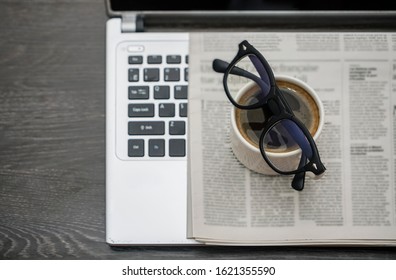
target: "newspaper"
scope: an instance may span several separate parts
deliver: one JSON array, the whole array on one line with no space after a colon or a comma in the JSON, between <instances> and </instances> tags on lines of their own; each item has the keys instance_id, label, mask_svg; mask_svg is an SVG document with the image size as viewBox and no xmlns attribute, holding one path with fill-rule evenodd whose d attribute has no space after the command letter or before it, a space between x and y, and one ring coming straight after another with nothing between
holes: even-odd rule
<instances>
[{"instance_id":1,"label":"newspaper","mask_svg":"<svg viewBox=\"0 0 396 280\"><path fill-rule=\"evenodd\" d=\"M190 33L189 128L189 237L208 244L243 244L248 245L319 244L396 245L396 190L395 185L396 161L396 33L322 33L309 32L205 33ZM250 171L235 158L231 149L229 136L231 104L227 98L223 88L223 75L212 71L212 61L216 57L230 62L237 52L239 43L246 39L263 54L273 69L274 73L294 76L309 84L318 94L325 107L325 124L317 145L327 170L324 176L317 181L307 177L304 190L300 192L291 189L291 176L267 176Z\"/></svg>"}]
</instances>

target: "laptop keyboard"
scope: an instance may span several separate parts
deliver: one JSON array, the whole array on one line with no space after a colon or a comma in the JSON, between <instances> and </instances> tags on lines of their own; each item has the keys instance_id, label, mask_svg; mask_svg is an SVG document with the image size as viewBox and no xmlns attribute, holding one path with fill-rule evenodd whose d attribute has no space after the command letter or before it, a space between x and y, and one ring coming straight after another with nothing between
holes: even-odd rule
<instances>
[{"instance_id":1,"label":"laptop keyboard","mask_svg":"<svg viewBox=\"0 0 396 280\"><path fill-rule=\"evenodd\" d=\"M138 158L184 158L187 154L186 144L187 130L188 71L188 55L171 53L166 54L148 53L147 55L139 54L130 54L126 57L128 66L127 80L128 104L125 104L128 116L127 131L127 157L131 159Z\"/></svg>"}]
</instances>

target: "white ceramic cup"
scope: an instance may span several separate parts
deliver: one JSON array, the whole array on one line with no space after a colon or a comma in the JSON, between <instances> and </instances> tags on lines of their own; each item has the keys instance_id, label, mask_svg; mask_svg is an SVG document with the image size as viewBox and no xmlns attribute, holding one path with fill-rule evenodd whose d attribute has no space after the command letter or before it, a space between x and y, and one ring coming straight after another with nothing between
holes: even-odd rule
<instances>
[{"instance_id":1,"label":"white ceramic cup","mask_svg":"<svg viewBox=\"0 0 396 280\"><path fill-rule=\"evenodd\" d=\"M233 106L231 110L231 122L230 137L232 149L237 159L250 170L267 175L275 175L279 174L271 168L264 159L260 151L258 144L254 142L242 135L240 126L237 125L236 116L238 115L237 110L242 110ZM314 140L316 141L321 133L324 123L324 111L323 104L314 90L306 83L294 77L283 75L276 75L276 80L279 88L294 95L299 96L298 92L302 90L304 97L298 99L300 103L305 102L302 107L311 109L315 111L316 120L313 120L315 124L313 128L307 128L310 130ZM275 161L296 166L300 160L299 151L296 150L288 152L268 152L266 153L272 162ZM245 85L238 93L236 98L237 100L256 85L254 82ZM305 124L305 120L299 119ZM306 175L314 175L309 172ZM307 114L312 116L314 114Z\"/></svg>"}]
</instances>

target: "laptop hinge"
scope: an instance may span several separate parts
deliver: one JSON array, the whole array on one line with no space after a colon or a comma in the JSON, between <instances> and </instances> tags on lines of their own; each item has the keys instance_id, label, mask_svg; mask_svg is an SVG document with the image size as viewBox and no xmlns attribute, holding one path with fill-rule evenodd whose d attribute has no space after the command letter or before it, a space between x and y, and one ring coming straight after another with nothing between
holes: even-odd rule
<instances>
[{"instance_id":1,"label":"laptop hinge","mask_svg":"<svg viewBox=\"0 0 396 280\"><path fill-rule=\"evenodd\" d=\"M121 31L124 32L143 32L144 30L143 17L139 15L127 13L129 14L127 14L122 15Z\"/></svg>"}]
</instances>

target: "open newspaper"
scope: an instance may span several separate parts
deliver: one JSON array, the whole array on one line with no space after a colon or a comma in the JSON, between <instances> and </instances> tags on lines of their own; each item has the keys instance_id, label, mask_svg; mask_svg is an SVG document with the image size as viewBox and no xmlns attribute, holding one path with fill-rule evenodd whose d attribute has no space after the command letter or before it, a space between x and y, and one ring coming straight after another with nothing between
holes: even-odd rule
<instances>
[{"instance_id":1,"label":"open newspaper","mask_svg":"<svg viewBox=\"0 0 396 280\"><path fill-rule=\"evenodd\" d=\"M197 33L190 34L189 127L189 237L208 244L243 245L292 245L296 244L351 245L396 245L396 156L396 33L275 33ZM250 171L237 160L232 152L229 139L231 104L225 94L222 82L223 76L211 69L214 57L229 61L236 55L239 43L245 39L261 52L271 65L275 74L285 74L299 78L315 89L324 104L325 112L325 125L317 144L323 161L327 169L324 177L318 180L307 178L304 190L299 193L290 187L290 176L267 176Z\"/></svg>"}]
</instances>

